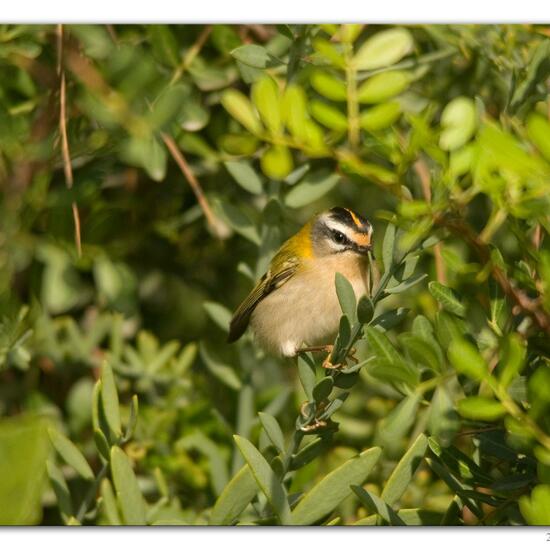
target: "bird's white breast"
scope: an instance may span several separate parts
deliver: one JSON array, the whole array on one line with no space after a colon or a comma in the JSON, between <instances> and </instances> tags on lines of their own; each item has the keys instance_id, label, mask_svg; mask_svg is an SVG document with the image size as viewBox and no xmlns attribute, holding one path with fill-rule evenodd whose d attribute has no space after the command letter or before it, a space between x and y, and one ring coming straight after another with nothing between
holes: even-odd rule
<instances>
[{"instance_id":1,"label":"bird's white breast","mask_svg":"<svg viewBox=\"0 0 550 550\"><path fill-rule=\"evenodd\" d=\"M335 275L338 271L350 281L358 299L367 292L367 278L366 259L350 252L320 259L307 260L304 266L286 283L263 299L257 306L251 317L250 324L261 346L268 351L278 355L293 356L300 347L330 344L338 331L339 321L342 314L335 288Z\"/></svg>"}]
</instances>

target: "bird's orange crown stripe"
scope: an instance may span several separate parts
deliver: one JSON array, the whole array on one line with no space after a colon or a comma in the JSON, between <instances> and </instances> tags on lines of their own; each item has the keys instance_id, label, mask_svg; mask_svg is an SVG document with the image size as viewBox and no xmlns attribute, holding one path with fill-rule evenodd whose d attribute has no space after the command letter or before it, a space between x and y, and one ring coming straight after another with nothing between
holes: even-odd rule
<instances>
[{"instance_id":1,"label":"bird's orange crown stripe","mask_svg":"<svg viewBox=\"0 0 550 550\"><path fill-rule=\"evenodd\" d=\"M349 213L353 220L355 224L358 228L362 228L363 226L363 224L357 216L352 210L346 208L345 210Z\"/></svg>"}]
</instances>

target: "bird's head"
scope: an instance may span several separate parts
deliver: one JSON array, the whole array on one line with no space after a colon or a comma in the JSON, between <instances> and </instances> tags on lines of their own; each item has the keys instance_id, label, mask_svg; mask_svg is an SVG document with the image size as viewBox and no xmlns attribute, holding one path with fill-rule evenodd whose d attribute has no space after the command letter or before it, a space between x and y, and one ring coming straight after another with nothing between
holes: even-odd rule
<instances>
[{"instance_id":1,"label":"bird's head","mask_svg":"<svg viewBox=\"0 0 550 550\"><path fill-rule=\"evenodd\" d=\"M318 215L313 222L311 228L312 249L314 256L318 257L346 253L353 253L366 256L372 249L371 239L373 228L367 219L350 209L341 207L335 207Z\"/></svg>"}]
</instances>

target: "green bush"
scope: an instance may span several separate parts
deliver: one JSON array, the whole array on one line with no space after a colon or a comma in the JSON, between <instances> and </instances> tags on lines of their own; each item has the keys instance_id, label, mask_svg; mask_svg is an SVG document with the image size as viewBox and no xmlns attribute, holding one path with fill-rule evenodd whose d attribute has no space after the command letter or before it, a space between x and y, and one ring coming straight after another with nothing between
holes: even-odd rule
<instances>
[{"instance_id":1,"label":"green bush","mask_svg":"<svg viewBox=\"0 0 550 550\"><path fill-rule=\"evenodd\" d=\"M550 524L550 118L548 29L534 25L426 25L396 26L351 25L51 26L3 25L0 34L0 524L519 525ZM367 215L374 225L371 296L358 301L345 277L334 280L343 313L330 361L341 368L326 370L310 353L288 362L265 355L248 334L234 345L225 344L231 312L263 273L280 245L316 212L340 204Z\"/></svg>"}]
</instances>

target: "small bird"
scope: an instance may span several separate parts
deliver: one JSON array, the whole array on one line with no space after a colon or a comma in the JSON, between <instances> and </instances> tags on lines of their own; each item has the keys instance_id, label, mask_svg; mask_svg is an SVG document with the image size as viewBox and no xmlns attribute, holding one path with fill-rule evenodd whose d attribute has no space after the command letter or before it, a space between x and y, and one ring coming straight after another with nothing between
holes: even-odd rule
<instances>
[{"instance_id":1,"label":"small bird","mask_svg":"<svg viewBox=\"0 0 550 550\"><path fill-rule=\"evenodd\" d=\"M358 299L368 292L368 254L371 250L372 226L368 220L350 209L335 207L313 217L293 236L284 243L272 259L268 270L235 312L231 321L228 342L233 342L240 338L249 324L262 348L273 355L288 357L295 356L301 351L315 351L328 350L338 331L340 318L342 314L335 288L335 276L338 271L349 280Z\"/></svg>"}]
</instances>

